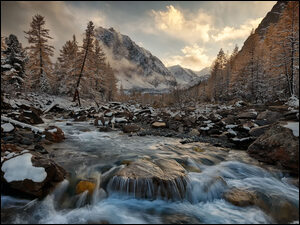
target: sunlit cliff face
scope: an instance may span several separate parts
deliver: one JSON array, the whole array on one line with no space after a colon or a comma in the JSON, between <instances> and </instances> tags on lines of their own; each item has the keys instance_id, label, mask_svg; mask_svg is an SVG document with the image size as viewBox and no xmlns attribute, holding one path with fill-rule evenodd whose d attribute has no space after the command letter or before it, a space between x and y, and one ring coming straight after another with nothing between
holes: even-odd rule
<instances>
[{"instance_id":1,"label":"sunlit cliff face","mask_svg":"<svg viewBox=\"0 0 300 225\"><path fill-rule=\"evenodd\" d=\"M28 29L32 16L38 13L46 17L46 25L50 30L50 34L53 38L52 42L55 47L55 57L59 55L59 50L66 41L71 39L74 33L80 44L84 30L88 21L92 20L96 26L113 27L130 38L162 60L166 66L179 65L195 70L199 70L210 65L221 47L230 54L236 43L240 48L253 28L255 29L262 19L276 2L183 2L121 2L46 2L16 2L1 2L1 36L7 36L12 33L16 35L22 44L27 46L27 41L24 37L23 31Z\"/></svg>"}]
</instances>

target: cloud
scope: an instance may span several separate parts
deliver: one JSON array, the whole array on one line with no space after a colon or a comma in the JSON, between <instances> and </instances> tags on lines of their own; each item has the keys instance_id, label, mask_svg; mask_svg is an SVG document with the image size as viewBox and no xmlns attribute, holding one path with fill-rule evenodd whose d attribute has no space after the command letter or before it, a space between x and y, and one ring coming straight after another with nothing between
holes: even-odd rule
<instances>
[{"instance_id":1,"label":"cloud","mask_svg":"<svg viewBox=\"0 0 300 225\"><path fill-rule=\"evenodd\" d=\"M219 31L217 35L212 35L212 38L216 41L223 41L227 40L244 39L248 36L250 35L251 30L256 28L259 24L263 18L262 17L260 18L248 20L237 28L227 26L225 27L220 31Z\"/></svg>"},{"instance_id":2,"label":"cloud","mask_svg":"<svg viewBox=\"0 0 300 225\"><path fill-rule=\"evenodd\" d=\"M199 41L206 42L210 40L209 32L211 29L212 17L209 15L199 10L196 15L185 13L171 5L169 5L165 11L158 11L152 10L151 13L154 18L154 26L157 30L162 31L166 33L175 38L184 40L189 43L193 43Z\"/></svg>"},{"instance_id":3,"label":"cloud","mask_svg":"<svg viewBox=\"0 0 300 225\"><path fill-rule=\"evenodd\" d=\"M38 2L22 1L10 2L1 2L1 35L7 36L12 33L16 35L23 45L23 46L27 46L28 42L23 31L28 31L30 28L30 24L34 15L39 14L45 17L46 22L45 27L49 29L49 34L53 39L48 42L55 46L55 57L57 57L60 49L65 42L72 39L72 35L75 34L80 45L82 41L83 34L89 20L93 21L96 27L105 24L105 16L98 10L93 10L83 7L77 8L65 2L56 1L44 2Z\"/></svg>"},{"instance_id":4,"label":"cloud","mask_svg":"<svg viewBox=\"0 0 300 225\"><path fill-rule=\"evenodd\" d=\"M210 56L206 55L206 51L205 49L200 47L196 44L195 44L191 46L186 46L180 50L184 54L182 55L177 55L168 57L162 60L166 66L180 65L184 67L189 68L193 70L198 71L204 68L205 67L210 66L211 62Z\"/></svg>"}]
</instances>

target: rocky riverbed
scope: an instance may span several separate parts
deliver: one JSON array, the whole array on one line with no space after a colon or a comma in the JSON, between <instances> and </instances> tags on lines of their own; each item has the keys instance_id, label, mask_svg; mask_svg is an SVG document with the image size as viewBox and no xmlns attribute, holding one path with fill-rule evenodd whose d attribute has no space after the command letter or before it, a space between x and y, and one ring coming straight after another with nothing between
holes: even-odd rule
<instances>
[{"instance_id":1,"label":"rocky riverbed","mask_svg":"<svg viewBox=\"0 0 300 225\"><path fill-rule=\"evenodd\" d=\"M26 97L22 96L18 99L6 98L1 118L1 221L9 223L27 222L32 223L129 223L250 223L276 223L293 222L299 220L299 182L298 178L299 154L298 108L285 105L259 106L237 101L230 105L202 105L188 106L179 110L175 108L155 108L132 103L111 102L97 107L91 107L87 101L82 108L78 107L66 99L57 99L32 94Z\"/></svg>"}]
</instances>

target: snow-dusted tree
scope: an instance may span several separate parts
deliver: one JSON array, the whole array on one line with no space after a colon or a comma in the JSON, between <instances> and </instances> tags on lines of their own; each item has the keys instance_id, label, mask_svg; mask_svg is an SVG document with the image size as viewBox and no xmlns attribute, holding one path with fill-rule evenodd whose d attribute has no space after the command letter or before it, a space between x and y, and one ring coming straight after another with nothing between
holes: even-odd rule
<instances>
[{"instance_id":1,"label":"snow-dusted tree","mask_svg":"<svg viewBox=\"0 0 300 225\"><path fill-rule=\"evenodd\" d=\"M60 55L58 58L58 65L56 70L57 82L58 84L59 82L59 88L58 92L62 94L65 94L70 96L74 93L74 89L76 81L76 79L79 73L78 52L78 46L75 35L73 35L73 38L71 42L71 40L67 41L60 51Z\"/></svg>"},{"instance_id":2,"label":"snow-dusted tree","mask_svg":"<svg viewBox=\"0 0 300 225\"><path fill-rule=\"evenodd\" d=\"M225 73L225 69L227 62L227 58L222 48L221 48L217 56L217 57L212 66L211 72L211 76L209 80L209 84L211 91L211 96L213 100L219 100L223 98L224 93Z\"/></svg>"},{"instance_id":3,"label":"snow-dusted tree","mask_svg":"<svg viewBox=\"0 0 300 225\"><path fill-rule=\"evenodd\" d=\"M272 30L269 30L268 35L271 40L269 42L272 55L273 67L273 72L278 71L286 77L286 84L289 96L293 96L295 94L295 90L296 84L295 80L297 80L299 76L299 1L291 1L287 4L286 8L282 14L278 23Z\"/></svg>"},{"instance_id":4,"label":"snow-dusted tree","mask_svg":"<svg viewBox=\"0 0 300 225\"><path fill-rule=\"evenodd\" d=\"M90 56L92 56L93 48L94 30L94 26L92 21L90 21L87 26L86 32L85 33L85 37L83 40L83 44L82 49L83 49L80 55L81 59L81 67L75 88L75 90L73 99L74 103L77 99L80 106L81 105L80 101L79 92L79 87L81 79L83 75L84 70L85 68L85 72L90 72L88 71L92 68L86 67L85 63L89 61L92 62L92 60ZM88 57L89 55L89 59Z\"/></svg>"},{"instance_id":5,"label":"snow-dusted tree","mask_svg":"<svg viewBox=\"0 0 300 225\"><path fill-rule=\"evenodd\" d=\"M105 72L106 68L105 69L106 65L105 59L106 60L105 54L102 49L98 40L95 40L95 45L93 55L94 53L93 60L93 66L94 70L93 75L93 79L91 79L92 84L91 84L93 88L97 94L101 95L103 101L103 98L107 89L108 85L107 76Z\"/></svg>"},{"instance_id":6,"label":"snow-dusted tree","mask_svg":"<svg viewBox=\"0 0 300 225\"><path fill-rule=\"evenodd\" d=\"M6 48L2 50L1 55L1 79L2 87L6 90L10 89L16 91L16 90L20 90L23 85L25 76L25 69L24 69L27 58L24 50L18 40L16 36L12 34L10 34L8 38L5 39L5 44Z\"/></svg>"},{"instance_id":7,"label":"snow-dusted tree","mask_svg":"<svg viewBox=\"0 0 300 225\"><path fill-rule=\"evenodd\" d=\"M107 85L108 85L106 97L108 101L110 101L114 100L117 94L117 81L114 74L113 70L109 63L106 65L106 69L105 71L107 79Z\"/></svg>"},{"instance_id":8,"label":"snow-dusted tree","mask_svg":"<svg viewBox=\"0 0 300 225\"><path fill-rule=\"evenodd\" d=\"M24 31L27 36L24 37L29 41L30 46L26 48L29 54L29 61L27 71L28 71L30 86L34 89L42 91L49 91L51 82L53 78L51 72L52 74L52 64L49 56L53 56L53 51L54 47L48 44L48 40L53 38L49 36L49 29L45 29L45 20L43 16L38 14L33 17L33 19L31 23L29 32Z\"/></svg>"}]
</instances>

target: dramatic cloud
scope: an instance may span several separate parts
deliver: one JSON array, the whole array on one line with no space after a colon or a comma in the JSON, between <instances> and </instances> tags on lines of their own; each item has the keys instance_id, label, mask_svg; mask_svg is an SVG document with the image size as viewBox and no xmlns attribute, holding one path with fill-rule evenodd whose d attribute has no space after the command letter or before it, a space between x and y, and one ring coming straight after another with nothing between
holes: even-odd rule
<instances>
[{"instance_id":1,"label":"dramatic cloud","mask_svg":"<svg viewBox=\"0 0 300 225\"><path fill-rule=\"evenodd\" d=\"M248 37L252 29L255 29L259 24L263 18L258 18L253 20L254 19L249 20L244 24L240 25L238 28L230 27L227 26L223 28L223 30L219 32L218 33L216 36L212 35L212 38L216 41L232 40L239 39L243 38L244 39Z\"/></svg>"},{"instance_id":2,"label":"dramatic cloud","mask_svg":"<svg viewBox=\"0 0 300 225\"><path fill-rule=\"evenodd\" d=\"M165 32L171 36L177 38L184 40L187 42L192 43L196 42L200 40L206 43L210 38L208 34L211 28L212 18L211 16L201 11L200 11L195 15L191 15L185 14L178 9L176 9L173 5L167 6L166 11L157 11L153 10L151 11L155 21L155 27L159 30Z\"/></svg>"},{"instance_id":3,"label":"dramatic cloud","mask_svg":"<svg viewBox=\"0 0 300 225\"><path fill-rule=\"evenodd\" d=\"M93 21L96 27L101 26L106 28L113 27L123 34L127 35L134 41L148 50L168 65L180 64L186 67L197 70L210 64L217 54L220 48L230 52L236 43L240 48L250 32L252 28L256 28L258 24L276 2L248 1L176 1L172 2L160 1L137 2L133 1L120 2L116 1L65 1L34 2L16 1L1 1L1 36L7 36L14 33L25 47L28 43L23 31L29 30L32 17L38 13L44 16L46 21L46 27L50 29L50 35L54 38L49 42L55 46L55 57L57 57L63 44L75 34L80 45L89 19Z\"/></svg>"},{"instance_id":4,"label":"dramatic cloud","mask_svg":"<svg viewBox=\"0 0 300 225\"><path fill-rule=\"evenodd\" d=\"M66 41L72 39L72 35L75 34L80 44L84 31L89 20L92 20L96 26L103 25L105 20L103 14L101 14L99 10L92 10L83 7L79 9L76 8L71 5L68 5L64 2L55 1L45 2L28 2L22 1L18 2L9 1L5 2L1 2L1 33L4 37L14 33L25 46L29 43L28 42L23 31L26 31L30 29L30 24L34 15L39 14L44 15L46 23L46 28L50 29L50 36L54 38L49 42L55 46L55 56L59 55L59 50Z\"/></svg>"},{"instance_id":5,"label":"dramatic cloud","mask_svg":"<svg viewBox=\"0 0 300 225\"><path fill-rule=\"evenodd\" d=\"M189 68L193 70L198 71L204 68L205 67L210 66L211 62L211 60L209 56L204 53L206 53L205 49L200 47L196 44L195 44L191 46L186 46L180 51L184 54L180 55L171 56L162 60L164 62L166 66L180 65L184 67Z\"/></svg>"}]
</instances>

